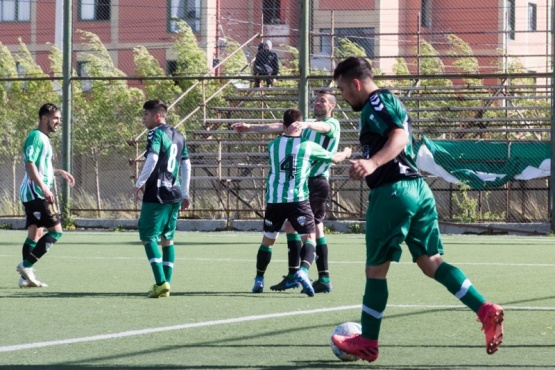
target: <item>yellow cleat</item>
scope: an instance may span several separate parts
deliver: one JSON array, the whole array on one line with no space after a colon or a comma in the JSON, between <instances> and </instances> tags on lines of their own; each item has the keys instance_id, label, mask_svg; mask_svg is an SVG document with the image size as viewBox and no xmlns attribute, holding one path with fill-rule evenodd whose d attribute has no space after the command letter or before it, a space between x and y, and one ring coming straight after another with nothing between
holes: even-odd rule
<instances>
[{"instance_id":1,"label":"yellow cleat","mask_svg":"<svg viewBox=\"0 0 555 370\"><path fill-rule=\"evenodd\" d=\"M170 284L166 282L162 283L164 284L158 285L154 284L151 288L148 295L148 298L152 298L167 297L169 296L170 286Z\"/></svg>"}]
</instances>

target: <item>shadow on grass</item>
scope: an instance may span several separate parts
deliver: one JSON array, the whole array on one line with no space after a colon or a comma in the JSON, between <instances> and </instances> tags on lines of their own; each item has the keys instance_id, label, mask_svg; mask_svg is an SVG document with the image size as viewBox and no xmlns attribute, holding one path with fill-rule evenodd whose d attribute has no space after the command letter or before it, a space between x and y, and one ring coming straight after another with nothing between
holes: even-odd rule
<instances>
[{"instance_id":1,"label":"shadow on grass","mask_svg":"<svg viewBox=\"0 0 555 370\"><path fill-rule=\"evenodd\" d=\"M48 291L45 289L33 289L27 288L25 289L9 289L15 292L11 294L0 295L4 299L54 298L85 298L89 297L100 298L132 298L147 299L147 292L65 292ZM242 291L230 292L232 291L218 292L211 291L195 292L171 292L171 298L180 297L238 297L258 299L304 299L309 298L298 290L294 292L271 292L259 294L255 294L248 291ZM5 291L2 293L9 293L9 291Z\"/></svg>"}]
</instances>

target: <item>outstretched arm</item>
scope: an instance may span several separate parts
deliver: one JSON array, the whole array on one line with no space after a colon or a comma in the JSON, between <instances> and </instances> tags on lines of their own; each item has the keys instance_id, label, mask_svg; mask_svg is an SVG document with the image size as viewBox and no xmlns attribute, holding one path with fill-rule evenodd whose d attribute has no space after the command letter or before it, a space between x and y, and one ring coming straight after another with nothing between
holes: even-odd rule
<instances>
[{"instance_id":1,"label":"outstretched arm","mask_svg":"<svg viewBox=\"0 0 555 370\"><path fill-rule=\"evenodd\" d=\"M352 151L350 147L346 147L343 151L339 152L336 152L333 157L332 161L337 164L351 157Z\"/></svg>"},{"instance_id":2,"label":"outstretched arm","mask_svg":"<svg viewBox=\"0 0 555 370\"><path fill-rule=\"evenodd\" d=\"M234 123L231 127L239 133L253 132L258 133L266 133L270 134L274 133L278 134L283 132L283 123L279 122L267 124L251 124L243 122Z\"/></svg>"},{"instance_id":3,"label":"outstretched arm","mask_svg":"<svg viewBox=\"0 0 555 370\"><path fill-rule=\"evenodd\" d=\"M312 122L297 121L290 125L287 132L291 132L297 129L302 129L300 130L307 129L307 128L313 131L323 134L325 134L331 131L332 129L331 125L328 123L320 121L310 121Z\"/></svg>"}]
</instances>

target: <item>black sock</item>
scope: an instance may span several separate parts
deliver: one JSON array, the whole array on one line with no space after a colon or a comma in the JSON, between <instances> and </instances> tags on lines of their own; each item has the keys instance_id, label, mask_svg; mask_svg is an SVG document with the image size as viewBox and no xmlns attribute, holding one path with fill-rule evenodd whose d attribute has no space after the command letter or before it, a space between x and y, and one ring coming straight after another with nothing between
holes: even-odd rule
<instances>
[{"instance_id":1,"label":"black sock","mask_svg":"<svg viewBox=\"0 0 555 370\"><path fill-rule=\"evenodd\" d=\"M260 245L257 255L256 270L256 276L259 277L263 277L266 269L269 264L271 260L272 254L272 247L267 247L263 245Z\"/></svg>"},{"instance_id":2,"label":"black sock","mask_svg":"<svg viewBox=\"0 0 555 370\"><path fill-rule=\"evenodd\" d=\"M306 241L302 247L300 255L301 259L301 267L307 270L307 272L310 268L310 266L314 263L315 255L315 248L313 243Z\"/></svg>"},{"instance_id":3,"label":"black sock","mask_svg":"<svg viewBox=\"0 0 555 370\"><path fill-rule=\"evenodd\" d=\"M320 244L316 246L316 266L317 264L318 274L320 279L324 277L329 277L328 262L328 248L327 244Z\"/></svg>"},{"instance_id":4,"label":"black sock","mask_svg":"<svg viewBox=\"0 0 555 370\"><path fill-rule=\"evenodd\" d=\"M298 270L300 266L300 258L301 244L299 243L289 243L288 241L288 257L289 275L291 276L295 274Z\"/></svg>"},{"instance_id":5,"label":"black sock","mask_svg":"<svg viewBox=\"0 0 555 370\"><path fill-rule=\"evenodd\" d=\"M37 244L37 242L28 238L27 238L24 243L22 247L22 259L25 260L31 253L36 246Z\"/></svg>"},{"instance_id":6,"label":"black sock","mask_svg":"<svg viewBox=\"0 0 555 370\"><path fill-rule=\"evenodd\" d=\"M51 246L57 242L57 241L49 232L41 237L37 243L35 248L34 248L26 259L28 261L33 264L37 262L48 250Z\"/></svg>"}]
</instances>

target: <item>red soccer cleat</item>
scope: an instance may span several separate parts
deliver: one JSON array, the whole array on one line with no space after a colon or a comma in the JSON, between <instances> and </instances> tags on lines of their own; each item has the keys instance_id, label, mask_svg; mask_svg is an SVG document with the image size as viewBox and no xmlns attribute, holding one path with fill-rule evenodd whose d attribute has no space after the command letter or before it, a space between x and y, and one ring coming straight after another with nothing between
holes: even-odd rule
<instances>
[{"instance_id":1,"label":"red soccer cleat","mask_svg":"<svg viewBox=\"0 0 555 370\"><path fill-rule=\"evenodd\" d=\"M343 351L361 358L362 359L371 362L375 361L379 355L379 348L377 340L372 340L362 337L359 333L351 336L334 335L330 338L336 346Z\"/></svg>"},{"instance_id":2,"label":"red soccer cleat","mask_svg":"<svg viewBox=\"0 0 555 370\"><path fill-rule=\"evenodd\" d=\"M503 329L504 311L502 307L498 305L486 302L478 309L478 319L483 323L482 330L484 331L486 338L486 350L488 354L493 354L498 350L503 340Z\"/></svg>"}]
</instances>

